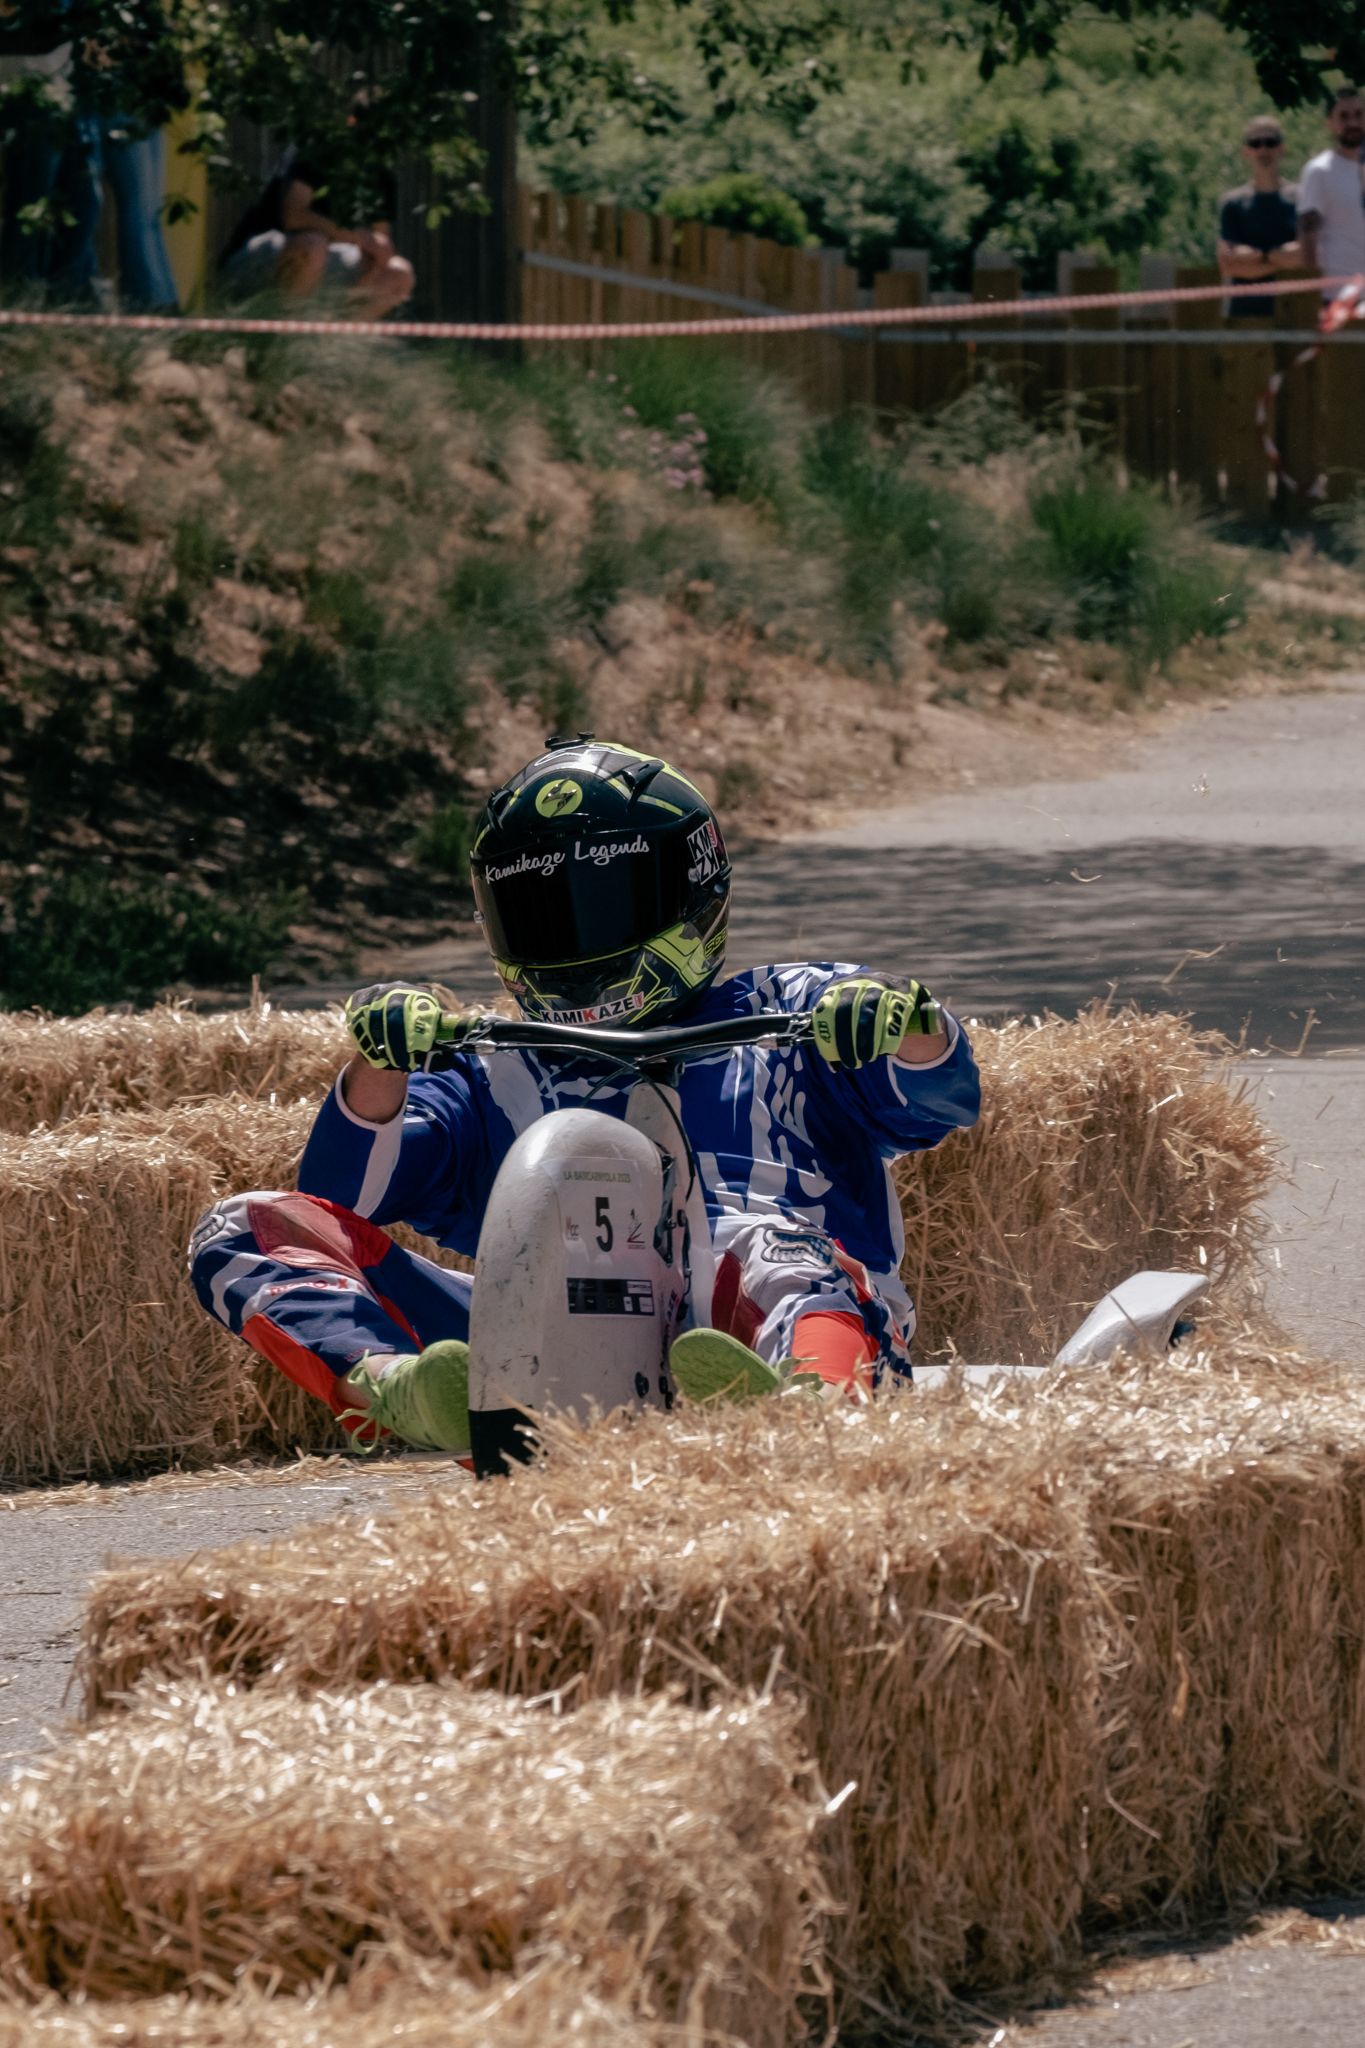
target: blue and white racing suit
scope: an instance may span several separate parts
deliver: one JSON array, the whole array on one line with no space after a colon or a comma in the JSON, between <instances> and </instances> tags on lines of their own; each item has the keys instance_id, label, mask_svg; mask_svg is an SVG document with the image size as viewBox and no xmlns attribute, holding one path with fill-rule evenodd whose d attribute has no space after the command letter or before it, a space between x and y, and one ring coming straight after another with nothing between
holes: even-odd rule
<instances>
[{"instance_id":1,"label":"blue and white racing suit","mask_svg":"<svg viewBox=\"0 0 1365 2048\"><path fill-rule=\"evenodd\" d=\"M199 1224L191 1248L191 1275L204 1307L296 1379L342 1410L336 1382L363 1356L416 1349L441 1337L467 1335L471 1281L401 1249L382 1228L399 1219L453 1250L473 1255L493 1179L515 1138L547 1111L583 1105L621 1117L636 1078L587 1059L503 1050L458 1055L449 1070L411 1077L403 1114L380 1126L358 1119L335 1085L319 1112L301 1162L298 1194L246 1194L217 1205ZM897 1155L929 1148L978 1117L979 1079L966 1034L950 1015L948 1048L939 1060L918 1066L883 1058L855 1071L831 1066L810 1046L732 1048L689 1061L677 1083L683 1122L696 1153L718 1262L712 1319L773 1362L791 1354L795 1318L814 1309L859 1317L875 1351L874 1374L908 1372L915 1311L899 1274L904 1236L888 1165ZM686 1014L689 1025L766 1011L806 1012L832 983L867 971L847 964L792 964L748 970L714 985Z\"/></svg>"}]
</instances>

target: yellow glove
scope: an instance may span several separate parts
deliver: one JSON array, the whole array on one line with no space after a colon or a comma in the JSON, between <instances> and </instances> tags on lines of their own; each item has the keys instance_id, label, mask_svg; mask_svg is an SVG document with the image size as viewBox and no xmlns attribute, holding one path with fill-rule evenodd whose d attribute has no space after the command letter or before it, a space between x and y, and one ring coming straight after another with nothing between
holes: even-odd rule
<instances>
[{"instance_id":1,"label":"yellow glove","mask_svg":"<svg viewBox=\"0 0 1365 2048\"><path fill-rule=\"evenodd\" d=\"M478 1013L447 1012L432 990L401 984L375 984L354 994L345 1004L345 1022L363 1059L377 1069L409 1073L442 1065L476 1029L481 1020Z\"/></svg>"},{"instance_id":2,"label":"yellow glove","mask_svg":"<svg viewBox=\"0 0 1365 2048\"><path fill-rule=\"evenodd\" d=\"M932 1035L944 1029L941 1009L923 986L912 979L906 990L897 990L878 978L852 978L832 984L818 999L811 1014L815 1048L828 1063L856 1069L896 1051L905 1035Z\"/></svg>"}]
</instances>

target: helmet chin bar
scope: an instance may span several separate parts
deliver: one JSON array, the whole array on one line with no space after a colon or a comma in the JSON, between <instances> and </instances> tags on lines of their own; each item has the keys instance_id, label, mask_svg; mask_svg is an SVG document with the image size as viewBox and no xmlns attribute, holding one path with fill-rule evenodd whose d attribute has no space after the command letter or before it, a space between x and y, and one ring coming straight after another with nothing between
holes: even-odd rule
<instances>
[{"instance_id":1,"label":"helmet chin bar","mask_svg":"<svg viewBox=\"0 0 1365 2048\"><path fill-rule=\"evenodd\" d=\"M695 925L682 924L656 936L632 955L611 957L598 963L560 963L547 967L494 961L500 977L525 1017L541 1022L634 1026L648 1021L665 1022L708 988L723 960L727 929L724 921L705 938Z\"/></svg>"}]
</instances>

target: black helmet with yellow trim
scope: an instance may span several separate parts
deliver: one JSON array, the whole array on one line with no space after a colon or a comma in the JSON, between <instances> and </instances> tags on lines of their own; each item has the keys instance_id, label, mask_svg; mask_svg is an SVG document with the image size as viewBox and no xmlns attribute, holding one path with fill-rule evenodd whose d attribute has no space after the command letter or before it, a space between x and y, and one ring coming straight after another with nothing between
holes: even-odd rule
<instances>
[{"instance_id":1,"label":"black helmet with yellow trim","mask_svg":"<svg viewBox=\"0 0 1365 2048\"><path fill-rule=\"evenodd\" d=\"M525 1015L547 1021L630 1024L667 1022L711 984L723 960L732 872L711 806L690 781L658 757L579 733L574 741L552 737L545 752L491 795L477 825L470 862L475 897L499 975Z\"/></svg>"}]
</instances>

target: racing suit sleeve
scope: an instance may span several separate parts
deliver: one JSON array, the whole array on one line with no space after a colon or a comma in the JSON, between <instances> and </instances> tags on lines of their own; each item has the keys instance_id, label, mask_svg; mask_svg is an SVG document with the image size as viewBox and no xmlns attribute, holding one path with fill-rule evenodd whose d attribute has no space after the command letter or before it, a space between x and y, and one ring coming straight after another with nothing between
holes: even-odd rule
<instances>
[{"instance_id":1,"label":"racing suit sleeve","mask_svg":"<svg viewBox=\"0 0 1365 2048\"><path fill-rule=\"evenodd\" d=\"M805 1064L810 1089L826 1114L843 1119L852 1116L868 1131L885 1157L933 1148L954 1129L969 1127L977 1121L980 1108L980 1076L966 1032L951 1012L944 1012L949 1044L939 1061L914 1065L885 1057L853 1071L830 1067L819 1055L806 1055Z\"/></svg>"},{"instance_id":2,"label":"racing suit sleeve","mask_svg":"<svg viewBox=\"0 0 1365 2048\"><path fill-rule=\"evenodd\" d=\"M448 1071L411 1076L403 1111L383 1125L360 1119L344 1101L340 1077L317 1113L299 1168L299 1191L328 1199L380 1225L402 1219L448 1242L465 1235L464 1224L475 1232L489 1175L488 1136L472 1077L458 1064Z\"/></svg>"},{"instance_id":3,"label":"racing suit sleeve","mask_svg":"<svg viewBox=\"0 0 1365 2048\"><path fill-rule=\"evenodd\" d=\"M944 1010L949 1045L937 1061L911 1065L886 1056L856 1069L833 1066L812 1050L803 1051L802 1065L812 1109L819 1120L834 1130L853 1118L870 1136L884 1157L933 1148L954 1129L969 1127L979 1118L981 1080L967 1035L956 1016ZM810 1008L829 985L869 971L858 966L807 967L783 978L783 1006L796 1009Z\"/></svg>"}]
</instances>

